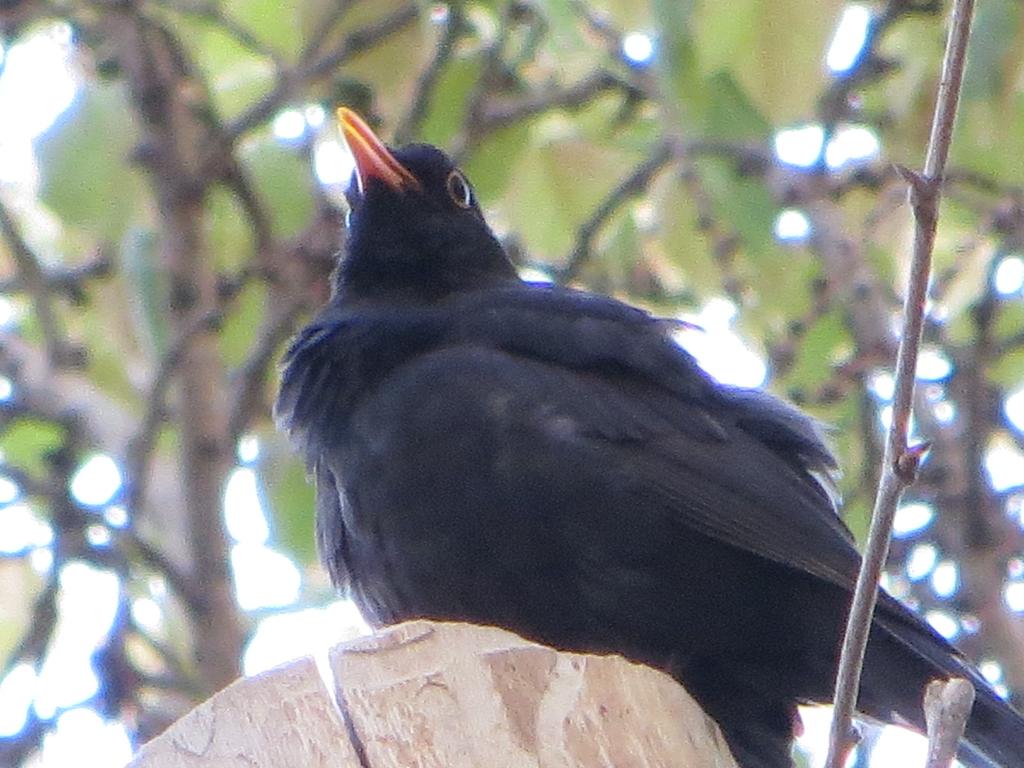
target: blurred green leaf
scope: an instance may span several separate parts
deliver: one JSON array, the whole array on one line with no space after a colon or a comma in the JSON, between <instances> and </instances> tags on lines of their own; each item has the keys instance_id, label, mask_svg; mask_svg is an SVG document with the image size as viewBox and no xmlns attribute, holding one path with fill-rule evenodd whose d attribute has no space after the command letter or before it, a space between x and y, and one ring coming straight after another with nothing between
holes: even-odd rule
<instances>
[{"instance_id":1,"label":"blurred green leaf","mask_svg":"<svg viewBox=\"0 0 1024 768\"><path fill-rule=\"evenodd\" d=\"M107 395L120 402L135 404L138 399L140 382L131 378L143 358L148 361L155 360L153 349L146 349L144 355L139 355L137 329L130 305L132 300L125 301L123 287L112 285L97 293L94 304L88 313L83 313L77 318L82 324L77 333L90 350L87 371L90 383Z\"/></svg>"},{"instance_id":2,"label":"blurred green leaf","mask_svg":"<svg viewBox=\"0 0 1024 768\"><path fill-rule=\"evenodd\" d=\"M774 238L774 223L779 211L771 192L759 178L738 176L734 162L709 157L698 162L703 191L710 196L719 227L725 232L738 234L740 246L734 269L741 282L749 286L756 296L744 309L739 319L741 326L751 331L755 338L763 338L781 329L787 318L800 317L810 306L810 282L819 269L811 255L801 250L782 246Z\"/></svg>"},{"instance_id":3,"label":"blurred green leaf","mask_svg":"<svg viewBox=\"0 0 1024 768\"><path fill-rule=\"evenodd\" d=\"M229 273L239 270L252 255L255 242L255 234L246 213L239 204L237 198L222 188L216 188L208 195L206 208L207 238L206 246L209 253L215 258L218 269ZM304 168L302 173L309 173Z\"/></svg>"},{"instance_id":4,"label":"blurred green leaf","mask_svg":"<svg viewBox=\"0 0 1024 768\"><path fill-rule=\"evenodd\" d=\"M296 234L306 223L313 209L313 190L315 183L309 161L298 149L285 146L265 135L248 145L243 155L243 163L251 175L255 187L271 214L274 232L277 236L286 237Z\"/></svg>"},{"instance_id":5,"label":"blurred green leaf","mask_svg":"<svg viewBox=\"0 0 1024 768\"><path fill-rule=\"evenodd\" d=\"M712 197L716 213L721 217L727 228L736 231L747 248L754 253L761 253L775 248L774 234L774 224L777 213L777 206L769 190L757 179L738 177L734 161L706 158L698 162L704 191Z\"/></svg>"},{"instance_id":6,"label":"blurred green leaf","mask_svg":"<svg viewBox=\"0 0 1024 768\"><path fill-rule=\"evenodd\" d=\"M1024 25L1020 24L1024 16L1019 3L1012 0L993 0L978 6L973 25L956 132L951 150L951 165L964 166L1010 184L1018 184L1024 173L1024 98L1019 85L1024 62Z\"/></svg>"},{"instance_id":7,"label":"blurred green leaf","mask_svg":"<svg viewBox=\"0 0 1024 768\"><path fill-rule=\"evenodd\" d=\"M941 25L937 25L931 16L914 14L894 26L880 42L880 54L899 63L899 67L877 87L866 91L865 101L866 114L885 115L883 139L887 147L887 155L894 161L914 168L923 165L930 127L938 78L936 62L941 61L945 38ZM954 152L958 141L954 141Z\"/></svg>"},{"instance_id":8,"label":"blurred green leaf","mask_svg":"<svg viewBox=\"0 0 1024 768\"><path fill-rule=\"evenodd\" d=\"M759 114L765 115L776 125L806 121L814 115L815 102L827 77L824 57L844 3L840 0L809 2L805 0L737 0L727 3L705 1L697 5L691 24L697 63L705 78L723 73L736 83ZM709 90L713 95L717 87L712 83Z\"/></svg>"},{"instance_id":9,"label":"blurred green leaf","mask_svg":"<svg viewBox=\"0 0 1024 768\"><path fill-rule=\"evenodd\" d=\"M841 510L841 517L853 534L856 541L861 545L866 541L871 521L873 500L863 495L859 495L842 505Z\"/></svg>"},{"instance_id":10,"label":"blurred green leaf","mask_svg":"<svg viewBox=\"0 0 1024 768\"><path fill-rule=\"evenodd\" d=\"M269 491L269 510L277 543L300 563L307 564L314 563L317 557L314 532L315 496L312 480L307 477L302 462L295 457L275 450L271 459L261 463L260 474Z\"/></svg>"},{"instance_id":11,"label":"blurred green leaf","mask_svg":"<svg viewBox=\"0 0 1024 768\"><path fill-rule=\"evenodd\" d=\"M594 284L594 289L613 293L617 286L631 285L631 275L642 263L643 247L640 234L628 206L621 212L605 225L604 230L598 238L597 247L600 257L597 264L592 260L585 272L589 283ZM605 275L604 286L590 276L595 273Z\"/></svg>"},{"instance_id":12,"label":"blurred green leaf","mask_svg":"<svg viewBox=\"0 0 1024 768\"><path fill-rule=\"evenodd\" d=\"M386 44L377 45L347 60L343 72L345 78L362 81L373 89L377 111L393 121L406 110L419 74L430 60L439 28L431 23L421 8L418 18L386 38ZM389 15L417 5L409 0L375 0L375 2L352 3L333 32L328 35L323 49L328 50L337 45L345 36L371 27ZM304 25L306 39L317 30L334 3L320 0L309 4L309 8L324 8L320 11L310 11Z\"/></svg>"},{"instance_id":13,"label":"blurred green leaf","mask_svg":"<svg viewBox=\"0 0 1024 768\"><path fill-rule=\"evenodd\" d=\"M1024 345L1018 344L1014 345L1009 341L1019 337L1024 331L1024 301L1018 300L1001 301L998 306L993 332L996 339L1005 340L1000 346L1006 346L1009 342L1009 350L993 362L988 370L988 377L1006 390L1014 390L1024 385Z\"/></svg>"},{"instance_id":14,"label":"blurred green leaf","mask_svg":"<svg viewBox=\"0 0 1024 768\"><path fill-rule=\"evenodd\" d=\"M634 31L649 31L656 22L658 10L655 3L639 3L634 0L597 0L591 3L595 10L604 15L615 27L627 33Z\"/></svg>"},{"instance_id":15,"label":"blurred green leaf","mask_svg":"<svg viewBox=\"0 0 1024 768\"><path fill-rule=\"evenodd\" d=\"M693 25L697 3L693 0L652 0L651 6L660 34L656 68L663 93L675 119L683 129L690 131L703 131L706 127L709 98L708 85L701 70Z\"/></svg>"},{"instance_id":16,"label":"blurred green leaf","mask_svg":"<svg viewBox=\"0 0 1024 768\"><path fill-rule=\"evenodd\" d=\"M1023 35L1021 24L1021 8L1018 0L988 0L977 5L974 14L962 89L962 100L967 101L1003 97L1007 89L1016 89L1017 85L1012 80L1012 70L1007 63L1019 65L1024 54L1020 49Z\"/></svg>"},{"instance_id":17,"label":"blurred green leaf","mask_svg":"<svg viewBox=\"0 0 1024 768\"><path fill-rule=\"evenodd\" d=\"M461 128L467 105L467 99L479 79L481 66L479 57L454 57L442 71L434 96L421 127L422 140L442 146L447 145Z\"/></svg>"},{"instance_id":18,"label":"blurred green leaf","mask_svg":"<svg viewBox=\"0 0 1024 768\"><path fill-rule=\"evenodd\" d=\"M302 39L299 22L293 4L283 3L273 0L225 0L222 7L223 14L288 60L297 57Z\"/></svg>"},{"instance_id":19,"label":"blurred green leaf","mask_svg":"<svg viewBox=\"0 0 1024 768\"><path fill-rule=\"evenodd\" d=\"M42 475L46 470L46 456L61 447L64 440L64 429L50 422L24 416L15 420L5 428L0 436L0 449L5 463L15 466L33 475Z\"/></svg>"},{"instance_id":20,"label":"blurred green leaf","mask_svg":"<svg viewBox=\"0 0 1024 768\"><path fill-rule=\"evenodd\" d=\"M515 228L521 233L531 252L550 260L557 260L571 248L578 227L619 180L629 172L636 159L612 148L573 138L563 138L549 141L541 145L529 147L521 156L515 171L515 183L509 190L509 210Z\"/></svg>"},{"instance_id":21,"label":"blurred green leaf","mask_svg":"<svg viewBox=\"0 0 1024 768\"><path fill-rule=\"evenodd\" d=\"M784 381L789 390L802 389L805 395L814 391L828 380L833 372L833 367L851 347L851 338L844 311L840 309L833 309L820 317L810 327L806 328L802 337L795 345L796 357L786 374Z\"/></svg>"},{"instance_id":22,"label":"blurred green leaf","mask_svg":"<svg viewBox=\"0 0 1024 768\"><path fill-rule=\"evenodd\" d=\"M188 14L173 14L168 16L168 23L185 46L204 77L214 109L221 119L231 120L271 89L275 82L273 60L248 47L222 26L207 19ZM271 49L275 48L272 40L266 40L246 23L239 25ZM234 0L237 5L250 5L249 0ZM277 24L282 33L287 33L287 24ZM268 24L274 19L279 17L271 14ZM252 5L259 5L261 0L253 0ZM231 12L224 8L227 15L231 18Z\"/></svg>"},{"instance_id":23,"label":"blurred green leaf","mask_svg":"<svg viewBox=\"0 0 1024 768\"><path fill-rule=\"evenodd\" d=\"M987 375L989 379L1007 391L1019 389L1024 382L1024 347L1017 347L991 364L987 371Z\"/></svg>"},{"instance_id":24,"label":"blurred green leaf","mask_svg":"<svg viewBox=\"0 0 1024 768\"><path fill-rule=\"evenodd\" d=\"M538 10L542 12L550 28L550 38L549 45L565 50L573 50L587 44L581 32L580 17L578 10L571 0L548 0L548 2L538 5ZM646 4L632 3L635 9ZM636 20L630 18L628 22L623 23L637 24Z\"/></svg>"},{"instance_id":25,"label":"blurred green leaf","mask_svg":"<svg viewBox=\"0 0 1024 768\"><path fill-rule=\"evenodd\" d=\"M1005 184L1019 184L1024 174L1024 94L1014 93L999 101L984 101L962 102L957 128L950 154L950 163L960 167L966 167Z\"/></svg>"},{"instance_id":26,"label":"blurred green leaf","mask_svg":"<svg viewBox=\"0 0 1024 768\"><path fill-rule=\"evenodd\" d=\"M717 72L708 79L712 95L710 102L707 123L708 134L718 139L771 139L772 127L740 85L729 72Z\"/></svg>"},{"instance_id":27,"label":"blurred green leaf","mask_svg":"<svg viewBox=\"0 0 1024 768\"><path fill-rule=\"evenodd\" d=\"M486 202L503 196L515 177L517 167L523 154L529 146L531 130L528 123L520 122L492 133L477 146L464 164L464 168L480 198Z\"/></svg>"},{"instance_id":28,"label":"blurred green leaf","mask_svg":"<svg viewBox=\"0 0 1024 768\"><path fill-rule=\"evenodd\" d=\"M137 138L134 119L128 107L121 86L103 83L91 83L80 92L72 105L36 143L40 178L40 198L69 226L80 227L99 239L117 240L129 224L139 216L145 196L138 173L128 161Z\"/></svg>"},{"instance_id":29,"label":"blurred green leaf","mask_svg":"<svg viewBox=\"0 0 1024 768\"><path fill-rule=\"evenodd\" d=\"M712 256L707 235L698 228L698 214L694 202L675 174L668 173L662 176L652 189L651 198L656 208L660 229L658 240L669 263L677 265L687 284L691 286L698 295L707 296L718 294L722 289L722 271Z\"/></svg>"},{"instance_id":30,"label":"blurred green leaf","mask_svg":"<svg viewBox=\"0 0 1024 768\"><path fill-rule=\"evenodd\" d=\"M250 282L233 301L231 311L227 314L219 336L220 347L226 364L233 367L243 363L251 351L255 338L255 333L266 310L266 289L265 284Z\"/></svg>"}]
</instances>

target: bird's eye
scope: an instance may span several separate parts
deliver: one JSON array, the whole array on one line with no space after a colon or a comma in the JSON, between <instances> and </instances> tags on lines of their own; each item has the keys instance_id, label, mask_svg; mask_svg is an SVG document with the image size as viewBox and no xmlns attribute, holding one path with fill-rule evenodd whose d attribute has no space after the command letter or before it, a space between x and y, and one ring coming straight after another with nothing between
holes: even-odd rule
<instances>
[{"instance_id":1,"label":"bird's eye","mask_svg":"<svg viewBox=\"0 0 1024 768\"><path fill-rule=\"evenodd\" d=\"M455 204L461 208L468 209L472 206L473 198L471 187L465 177L458 170L453 170L448 176L446 182L446 187L449 195Z\"/></svg>"}]
</instances>

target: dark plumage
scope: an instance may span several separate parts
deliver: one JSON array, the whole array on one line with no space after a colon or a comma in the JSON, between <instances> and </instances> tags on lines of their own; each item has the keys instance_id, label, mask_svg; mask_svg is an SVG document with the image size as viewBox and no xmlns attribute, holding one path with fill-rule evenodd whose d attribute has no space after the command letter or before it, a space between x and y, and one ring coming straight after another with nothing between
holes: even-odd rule
<instances>
[{"instance_id":1,"label":"dark plumage","mask_svg":"<svg viewBox=\"0 0 1024 768\"><path fill-rule=\"evenodd\" d=\"M279 421L305 453L317 484L317 545L334 582L348 588L369 619L383 624L423 616L501 625L556 647L622 653L672 672L719 724L743 768L788 767L796 703L830 701L841 628L860 561L850 534L835 513L830 478L836 467L814 421L768 394L718 385L672 339L668 323L602 295L522 283L486 224L465 180L441 151L421 144L389 152L350 111L341 117L359 172L346 257L337 270L334 297L289 347L276 413ZM963 756L977 765L1024 766L1024 723L945 640L895 600L882 593L867 657L859 710L871 717L923 727L920 700L931 678L966 675L979 689Z\"/></svg>"}]
</instances>

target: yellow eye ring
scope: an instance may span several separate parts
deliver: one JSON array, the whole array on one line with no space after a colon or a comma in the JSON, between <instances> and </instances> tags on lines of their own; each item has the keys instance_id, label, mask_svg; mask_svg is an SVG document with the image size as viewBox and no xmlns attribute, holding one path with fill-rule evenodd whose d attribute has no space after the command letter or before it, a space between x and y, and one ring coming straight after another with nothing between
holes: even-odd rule
<instances>
[{"instance_id":1,"label":"yellow eye ring","mask_svg":"<svg viewBox=\"0 0 1024 768\"><path fill-rule=\"evenodd\" d=\"M473 203L473 195L471 187L465 177L458 170L453 170L449 174L446 180L446 188L449 195L453 202L459 207L465 209L471 208Z\"/></svg>"}]
</instances>

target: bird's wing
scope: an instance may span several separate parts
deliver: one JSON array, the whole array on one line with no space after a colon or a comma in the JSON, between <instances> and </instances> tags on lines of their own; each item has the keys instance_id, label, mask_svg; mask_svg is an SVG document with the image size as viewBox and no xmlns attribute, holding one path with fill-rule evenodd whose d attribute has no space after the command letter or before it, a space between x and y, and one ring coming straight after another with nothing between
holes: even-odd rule
<instances>
[{"instance_id":1,"label":"bird's wing","mask_svg":"<svg viewBox=\"0 0 1024 768\"><path fill-rule=\"evenodd\" d=\"M828 491L837 467L818 423L795 408L762 391L717 384L670 336L680 323L651 316L647 312L603 296L547 285L472 292L457 297L447 316L447 323L456 327L460 339L478 342L574 370L623 373L666 390L688 403L703 404L712 411L727 410L734 414L747 432L776 449L778 455L798 468L811 471Z\"/></svg>"},{"instance_id":2,"label":"bird's wing","mask_svg":"<svg viewBox=\"0 0 1024 768\"><path fill-rule=\"evenodd\" d=\"M306 449L311 462L335 450L355 409L379 393L379 431L385 423L426 447L425 463L438 460L453 432L478 430L530 436L525 445L561 430L572 436L551 459L554 463L585 451L600 472L627 465L629 488L618 488L640 512L658 511L685 528L849 588L860 562L848 531L834 512L828 478L835 465L813 420L764 393L724 387L712 381L670 337L667 323L614 300L554 287L519 288L459 294L447 304L427 310L394 309L348 314L330 310L294 343L287 359L277 411L278 419ZM534 464L512 455L504 488L529 487ZM514 402L510 408L485 408L487 400ZM460 427L441 422L460 419Z\"/></svg>"},{"instance_id":3,"label":"bird's wing","mask_svg":"<svg viewBox=\"0 0 1024 768\"><path fill-rule=\"evenodd\" d=\"M558 288L527 291L494 291L463 297L454 315L459 318L459 341L500 350L510 355L506 379L512 387L519 377L514 366L538 363L549 386L525 390L518 413L525 419L539 412L568 416L580 438L607 444L609 461L627 462L635 469L637 504L672 510L680 523L718 540L847 587L854 582L859 561L850 533L835 512L832 482L835 463L814 420L764 392L717 385L671 338L666 323L613 300Z\"/></svg>"},{"instance_id":4,"label":"bird's wing","mask_svg":"<svg viewBox=\"0 0 1024 768\"><path fill-rule=\"evenodd\" d=\"M549 389L547 408L552 412L567 410L581 441L600 457L599 462L629 467L628 501L630 508L664 516L677 525L746 551L850 589L860 562L848 531L836 515L814 467L802 465L787 447L798 442L762 403L744 402L741 407L684 400L639 381L592 373L589 382L581 387L579 374L554 367L551 371L553 385L561 384L563 396ZM625 414L629 428L622 429Z\"/></svg>"}]
</instances>

